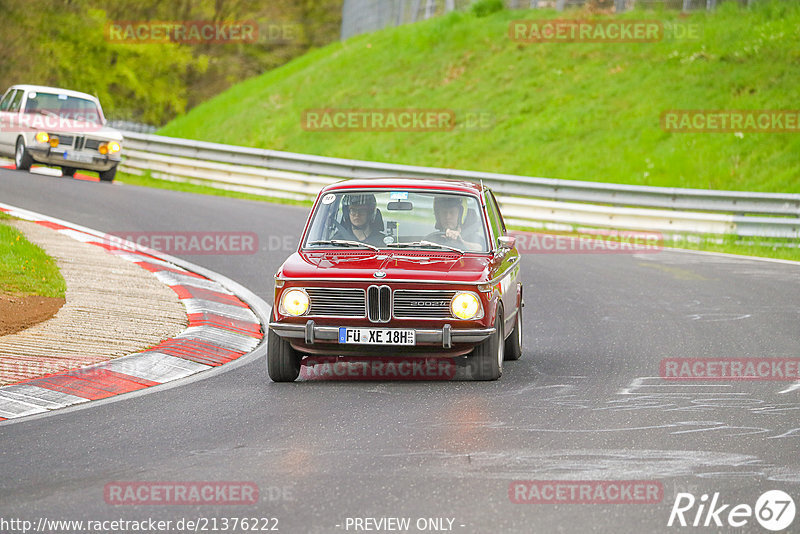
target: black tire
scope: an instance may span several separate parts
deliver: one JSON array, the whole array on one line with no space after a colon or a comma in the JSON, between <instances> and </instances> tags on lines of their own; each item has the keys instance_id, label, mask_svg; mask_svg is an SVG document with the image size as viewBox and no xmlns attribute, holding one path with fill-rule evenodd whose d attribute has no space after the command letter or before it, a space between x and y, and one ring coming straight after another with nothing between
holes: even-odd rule
<instances>
[{"instance_id":1,"label":"black tire","mask_svg":"<svg viewBox=\"0 0 800 534\"><path fill-rule=\"evenodd\" d=\"M520 304L517 311L514 330L505 341L505 348L504 359L507 361L514 361L520 359L522 352L522 307Z\"/></svg>"},{"instance_id":2,"label":"black tire","mask_svg":"<svg viewBox=\"0 0 800 534\"><path fill-rule=\"evenodd\" d=\"M502 308L498 308L494 326L496 330L495 333L474 348L473 352L468 356L468 364L470 368L473 379L478 380L496 380L502 375L503 367L502 363L504 358L504 333Z\"/></svg>"},{"instance_id":3,"label":"black tire","mask_svg":"<svg viewBox=\"0 0 800 534\"><path fill-rule=\"evenodd\" d=\"M301 355L293 349L290 343L276 334L273 330L268 329L268 344L267 365L269 377L275 382L293 382L299 375L301 364Z\"/></svg>"},{"instance_id":4,"label":"black tire","mask_svg":"<svg viewBox=\"0 0 800 534\"><path fill-rule=\"evenodd\" d=\"M111 168L105 171L99 171L98 173L100 181L107 182L111 182L114 180L117 170L117 164Z\"/></svg>"},{"instance_id":5,"label":"black tire","mask_svg":"<svg viewBox=\"0 0 800 534\"><path fill-rule=\"evenodd\" d=\"M18 138L17 140L15 152L15 165L17 170L29 171L33 163L33 159L26 149L22 138Z\"/></svg>"},{"instance_id":6,"label":"black tire","mask_svg":"<svg viewBox=\"0 0 800 534\"><path fill-rule=\"evenodd\" d=\"M74 177L75 174L77 170L78 169L66 167L62 167L61 169L62 171L62 175L65 177Z\"/></svg>"}]
</instances>

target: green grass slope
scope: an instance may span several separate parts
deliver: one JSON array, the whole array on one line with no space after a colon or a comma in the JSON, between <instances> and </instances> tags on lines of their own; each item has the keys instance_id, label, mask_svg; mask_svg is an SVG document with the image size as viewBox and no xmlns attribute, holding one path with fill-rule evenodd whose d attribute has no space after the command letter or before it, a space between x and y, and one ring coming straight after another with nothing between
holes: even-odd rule
<instances>
[{"instance_id":1,"label":"green grass slope","mask_svg":"<svg viewBox=\"0 0 800 534\"><path fill-rule=\"evenodd\" d=\"M164 135L329 156L558 178L649 185L800 193L800 133L671 133L661 130L660 113L670 109L800 110L800 2L758 2L748 10L726 2L714 13L699 12L685 17L674 11L635 11L619 16L628 19L658 19L699 29L701 37L693 39L667 38L657 43L518 43L508 37L509 22L519 19L612 18L583 11L501 11L485 17L460 13L357 37L316 50L280 68L242 82L165 126L159 133ZM463 124L448 132L324 132L303 130L302 111L319 108L441 108L454 110L460 121L469 111L491 117L491 125L474 129Z\"/></svg>"}]
</instances>

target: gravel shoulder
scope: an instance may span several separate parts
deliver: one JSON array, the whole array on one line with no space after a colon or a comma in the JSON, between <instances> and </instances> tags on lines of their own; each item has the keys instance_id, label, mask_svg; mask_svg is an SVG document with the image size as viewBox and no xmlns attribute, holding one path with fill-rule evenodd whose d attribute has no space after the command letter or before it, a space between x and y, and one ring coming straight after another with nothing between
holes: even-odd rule
<instances>
[{"instance_id":1,"label":"gravel shoulder","mask_svg":"<svg viewBox=\"0 0 800 534\"><path fill-rule=\"evenodd\" d=\"M30 241L40 246L56 261L67 286L64 305L52 318L16 333L0 337L0 386L27 379L97 363L144 350L182 332L187 325L187 314L176 293L149 272L98 247L77 241L56 231L31 222L13 221L14 225L21 230Z\"/></svg>"}]
</instances>

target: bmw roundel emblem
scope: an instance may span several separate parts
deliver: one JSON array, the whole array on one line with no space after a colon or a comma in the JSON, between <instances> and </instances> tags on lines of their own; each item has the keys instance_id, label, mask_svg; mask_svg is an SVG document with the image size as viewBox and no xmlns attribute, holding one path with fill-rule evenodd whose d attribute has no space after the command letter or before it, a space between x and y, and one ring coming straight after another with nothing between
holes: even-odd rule
<instances>
[{"instance_id":1,"label":"bmw roundel emblem","mask_svg":"<svg viewBox=\"0 0 800 534\"><path fill-rule=\"evenodd\" d=\"M376 278L384 278L386 275L386 273L382 271L377 271L372 275Z\"/></svg>"}]
</instances>

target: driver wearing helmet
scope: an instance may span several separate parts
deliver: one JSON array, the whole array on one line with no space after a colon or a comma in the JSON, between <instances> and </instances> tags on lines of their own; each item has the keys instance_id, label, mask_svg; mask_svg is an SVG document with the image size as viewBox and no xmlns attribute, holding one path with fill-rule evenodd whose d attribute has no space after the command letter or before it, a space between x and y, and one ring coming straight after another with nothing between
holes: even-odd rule
<instances>
[{"instance_id":1,"label":"driver wearing helmet","mask_svg":"<svg viewBox=\"0 0 800 534\"><path fill-rule=\"evenodd\" d=\"M475 227L475 222L464 225L463 217L464 213L464 207L461 199L456 196L437 196L434 200L434 213L436 221L435 227L438 231L429 235L428 239L438 243L470 251L479 251L483 249L483 245L477 242L476 237L480 234Z\"/></svg>"},{"instance_id":2,"label":"driver wearing helmet","mask_svg":"<svg viewBox=\"0 0 800 534\"><path fill-rule=\"evenodd\" d=\"M343 217L341 227L333 234L332 239L353 240L381 247L385 245L383 239L382 224L378 215L376 197L370 193L346 194L342 200L342 207Z\"/></svg>"}]
</instances>

